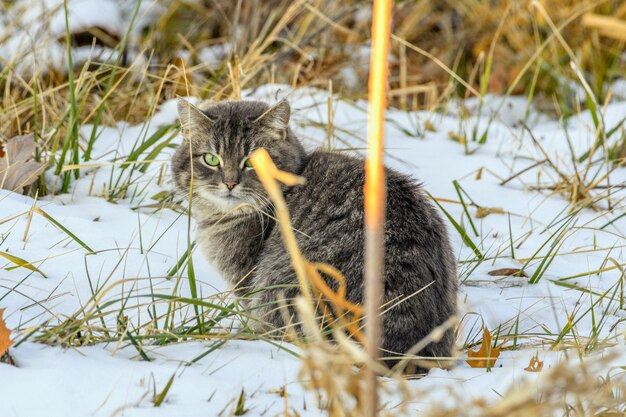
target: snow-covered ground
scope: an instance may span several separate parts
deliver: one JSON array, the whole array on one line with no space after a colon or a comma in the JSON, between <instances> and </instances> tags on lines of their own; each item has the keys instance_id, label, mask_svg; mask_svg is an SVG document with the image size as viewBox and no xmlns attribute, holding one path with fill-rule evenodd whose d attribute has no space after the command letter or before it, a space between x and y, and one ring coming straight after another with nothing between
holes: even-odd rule
<instances>
[{"instance_id":1,"label":"snow-covered ground","mask_svg":"<svg viewBox=\"0 0 626 417\"><path fill-rule=\"evenodd\" d=\"M67 0L67 21L63 0L24 0L5 6L0 14L0 67L9 66L15 72L27 78L38 73L45 73L51 70L66 71L68 65L67 46L65 42L67 30L72 36L91 31L99 34L99 39L111 39L119 41L127 35L126 54L132 60L143 58L135 53L137 39L144 28L155 21L166 6L165 2L129 0ZM114 51L112 41L105 45L99 44L75 45L72 49L72 59L74 64L89 62L103 62L114 59L118 55Z\"/></svg>"},{"instance_id":2,"label":"snow-covered ground","mask_svg":"<svg viewBox=\"0 0 626 417\"><path fill-rule=\"evenodd\" d=\"M135 171L126 199L109 202L105 197L120 174L123 182L130 171L109 163L130 153L134 145L176 119L175 102L167 102L146 125L103 128L93 152L93 167L83 169L70 194L34 199L5 191L0 192L0 250L31 262L47 276L0 261L0 307L16 341L27 340L9 350L17 365L0 364L0 416L195 416L232 415L243 389L247 415L282 416L286 408L306 417L321 415L315 395L303 389L299 359L284 348L298 352L293 345L276 346L263 341L232 340L212 351L215 341L182 341L161 346L146 341L142 350L151 361L145 361L132 344L115 340L90 346L69 348L33 343L38 333L26 336L46 322L48 327L95 310L92 292L103 294L98 304L105 312L123 309L131 328L144 326L140 335L157 331L149 326L154 310L145 295L162 294L190 297L186 271L169 279L167 274L188 247L188 218L171 209L154 209L152 197L171 189L168 179L160 180L173 148L166 147L144 173ZM434 369L423 379L408 382L419 393L408 405L411 410L425 410L459 396L495 400L506 391L543 376L523 370L534 354L544 361L544 371L565 360L576 366L588 356L577 351L591 338L612 347L595 351L591 357L616 352L615 365L626 365L624 342L626 310L620 310L620 265L623 269L626 221L624 208L626 168L617 169L597 185L611 185L612 211L606 210L606 199L598 203L598 210L577 210L565 229L569 216L567 198L559 192L531 190L531 186L556 184L559 180L554 168L544 164L531 169L500 186L501 182L546 157L518 122L526 112L526 99L488 97L479 115L477 102L462 102L471 115L461 119L457 108L444 113L388 111L386 129L387 164L422 181L425 187L463 228L487 260L476 266L475 255L450 223L450 231L459 259L462 285L459 297L462 321L457 345L481 339L481 323L503 335L517 333L517 350L504 350L492 372L470 368L461 358L453 370ZM593 120L587 112L568 120L566 131L558 121L531 111L526 124L560 172L572 174L571 151L578 157L591 147L594 139ZM293 109L292 126L310 149L326 142L327 92L302 88L288 94ZM365 147L366 103L335 99L333 147L340 150ZM227 286L197 251L193 259L200 296L215 301ZM530 278L539 269L548 268L535 285L523 277L488 275L491 270L523 267L526 258L536 258L524 269ZM615 102L607 106L603 120L608 129L624 121L626 102ZM38 213L27 216L35 204L66 227L96 253L91 253ZM247 93L248 97L271 101L290 90L283 86L267 86ZM454 185L457 180L465 203L498 210L482 218L474 205L467 208L477 231L474 235ZM450 137L469 137L476 124L479 137L488 128L486 144L468 141L467 147ZM160 408L153 406L154 391L161 392L173 375L173 384ZM564 332L561 345L572 347L569 352L549 349L569 321L573 328ZM116 315L103 317L109 328L115 328ZM185 305L177 315L177 320L193 309ZM88 137L92 127L83 125L81 132ZM606 193L609 189L598 187L592 194ZM600 376L616 373L607 366ZM181 142L177 134L171 144ZM48 176L52 188L56 178ZM499 110L494 119L490 109ZM102 323L92 320L94 329Z\"/></svg>"}]
</instances>

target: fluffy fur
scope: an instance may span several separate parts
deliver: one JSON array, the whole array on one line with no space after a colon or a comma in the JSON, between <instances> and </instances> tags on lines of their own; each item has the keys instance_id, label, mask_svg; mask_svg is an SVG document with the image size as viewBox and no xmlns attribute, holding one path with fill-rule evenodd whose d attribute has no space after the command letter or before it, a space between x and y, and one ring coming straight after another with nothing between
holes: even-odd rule
<instances>
[{"instance_id":1,"label":"fluffy fur","mask_svg":"<svg viewBox=\"0 0 626 417\"><path fill-rule=\"evenodd\" d=\"M245 159L257 148L265 148L280 169L303 176L307 184L283 189L300 247L307 260L332 264L346 276L347 299L357 303L363 302L364 214L363 205L364 163L362 159L337 153L318 151L307 154L289 126L290 106L285 100L270 108L266 103L251 101L234 101L217 103L201 111L181 98L178 109L185 140L173 158L172 167L177 189L188 197L193 174L192 213L198 224L197 240L205 256L240 295L248 294L247 304L262 323L277 327L285 326L284 317L277 305L279 299L291 299L297 295L297 281L278 229L274 224L271 204L253 169L245 166ZM386 168L387 196L385 243L384 301L403 300L383 316L383 356L395 356L405 352L456 312L457 284L456 265L444 223L426 196L411 178ZM452 355L454 340L453 330L448 330L439 342L426 347L419 355L435 357L448 357ZM219 156L220 166L210 167L203 157L208 153Z\"/></svg>"}]
</instances>

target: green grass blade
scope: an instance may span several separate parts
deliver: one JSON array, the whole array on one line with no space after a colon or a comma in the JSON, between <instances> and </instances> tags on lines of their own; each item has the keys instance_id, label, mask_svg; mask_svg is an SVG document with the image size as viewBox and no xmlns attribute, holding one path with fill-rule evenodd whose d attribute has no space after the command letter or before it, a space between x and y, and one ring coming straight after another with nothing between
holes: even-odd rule
<instances>
[{"instance_id":1,"label":"green grass blade","mask_svg":"<svg viewBox=\"0 0 626 417\"><path fill-rule=\"evenodd\" d=\"M221 339L223 340L219 340L211 345L207 350L190 361L189 365L193 364L210 354L221 347L222 346L229 340L226 339Z\"/></svg>"},{"instance_id":2,"label":"green grass blade","mask_svg":"<svg viewBox=\"0 0 626 417\"><path fill-rule=\"evenodd\" d=\"M453 185L461 203L463 208L464 213L465 213L474 234L477 238L479 236L478 232L473 222L470 214L467 208L467 205L464 200L462 196L461 189L461 187L457 180L453 180Z\"/></svg>"},{"instance_id":3,"label":"green grass blade","mask_svg":"<svg viewBox=\"0 0 626 417\"><path fill-rule=\"evenodd\" d=\"M473 242L463 227L458 224L454 219L443 207L433 196L429 194L430 197L441 210L448 219L450 221L461 237L463 241L476 255L479 259L483 259L485 257L478 248Z\"/></svg>"},{"instance_id":4,"label":"green grass blade","mask_svg":"<svg viewBox=\"0 0 626 417\"><path fill-rule=\"evenodd\" d=\"M69 117L69 124L63 144L62 152L55 171L56 175L60 175L62 168L66 161L66 155L71 148L71 161L75 164L79 164L78 127L78 112L76 98L72 52L72 41L69 26L69 16L67 4L67 0L64 0L64 8L66 32L65 34L67 47L69 96L70 100ZM71 171L66 171L63 175L63 179L61 192L68 192L72 173ZM74 170L75 178L78 178L80 174L79 170Z\"/></svg>"},{"instance_id":5,"label":"green grass blade","mask_svg":"<svg viewBox=\"0 0 626 417\"><path fill-rule=\"evenodd\" d=\"M195 240L191 243L191 247L186 250L185 251L176 264L168 271L167 276L168 278L172 278L174 276L182 269L186 262L190 252L190 248L192 251L196 244Z\"/></svg>"},{"instance_id":6,"label":"green grass blade","mask_svg":"<svg viewBox=\"0 0 626 417\"><path fill-rule=\"evenodd\" d=\"M160 407L161 403L162 404L166 397L173 383L176 373L177 372L174 372L169 379L166 385L162 391L157 395L155 395L153 399L153 403L155 407Z\"/></svg>"},{"instance_id":7,"label":"green grass blade","mask_svg":"<svg viewBox=\"0 0 626 417\"><path fill-rule=\"evenodd\" d=\"M95 252L85 243L74 234L65 227L51 216L40 208L35 206L33 210L42 216L50 222L69 236L73 240L85 249L91 254L95 254Z\"/></svg>"},{"instance_id":8,"label":"green grass blade","mask_svg":"<svg viewBox=\"0 0 626 417\"><path fill-rule=\"evenodd\" d=\"M42 277L47 278L47 276L40 270L29 262L23 259L13 255L11 255L5 252L0 251L0 256L6 259L15 264L19 267L23 268L39 273Z\"/></svg>"},{"instance_id":9,"label":"green grass blade","mask_svg":"<svg viewBox=\"0 0 626 417\"><path fill-rule=\"evenodd\" d=\"M175 132L167 139L155 146L153 150L146 156L145 161L154 161L166 146L175 138L177 133ZM140 165L139 172L145 173L151 162L145 162Z\"/></svg>"},{"instance_id":10,"label":"green grass blade","mask_svg":"<svg viewBox=\"0 0 626 417\"><path fill-rule=\"evenodd\" d=\"M178 126L178 124L166 124L168 125L163 125L158 128L157 131L144 141L135 149L128 155L127 160L128 162L133 161L138 161L139 156L144 152L151 146L153 145L166 135L170 130Z\"/></svg>"},{"instance_id":11,"label":"green grass blade","mask_svg":"<svg viewBox=\"0 0 626 417\"><path fill-rule=\"evenodd\" d=\"M143 349L129 331L126 335L128 337L131 342L131 343L136 349L144 361L150 362L151 360L147 355ZM169 386L165 388L169 389Z\"/></svg>"}]
</instances>

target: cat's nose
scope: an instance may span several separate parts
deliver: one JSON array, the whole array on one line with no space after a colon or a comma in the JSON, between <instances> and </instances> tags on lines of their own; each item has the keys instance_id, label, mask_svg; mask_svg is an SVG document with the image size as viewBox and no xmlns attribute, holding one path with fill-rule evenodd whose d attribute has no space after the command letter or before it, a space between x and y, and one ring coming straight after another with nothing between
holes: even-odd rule
<instances>
[{"instance_id":1,"label":"cat's nose","mask_svg":"<svg viewBox=\"0 0 626 417\"><path fill-rule=\"evenodd\" d=\"M232 190L238 183L239 182L231 181L224 181L224 183L228 189L228 190Z\"/></svg>"}]
</instances>

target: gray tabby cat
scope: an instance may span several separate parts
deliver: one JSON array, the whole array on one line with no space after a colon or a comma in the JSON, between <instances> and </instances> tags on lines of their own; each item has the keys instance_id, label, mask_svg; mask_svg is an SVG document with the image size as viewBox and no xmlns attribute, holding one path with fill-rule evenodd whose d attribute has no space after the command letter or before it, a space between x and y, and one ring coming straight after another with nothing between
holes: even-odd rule
<instances>
[{"instance_id":1,"label":"gray tabby cat","mask_svg":"<svg viewBox=\"0 0 626 417\"><path fill-rule=\"evenodd\" d=\"M293 299L298 293L297 280L278 228L272 218L272 206L248 158L255 149L265 148L279 169L305 177L307 184L282 188L303 255L310 261L327 263L341 270L346 277L347 299L358 304L363 302L364 214L363 203L364 161L359 158L324 151L306 152L289 126L290 106L285 100L270 108L266 103L251 101L220 102L202 110L179 98L178 109L184 140L172 160L172 170L178 191L188 196L193 173L192 215L198 223L197 240L204 254L240 296L248 293L247 304L260 321L276 327L284 326L284 310L278 307L277 301ZM456 313L457 284L456 265L444 223L419 186L407 176L387 168L387 207L385 230L384 302L391 302L392 307L383 317L383 356L397 356L407 351L436 327ZM455 336L450 328L438 343L431 343L419 355L433 357L451 357Z\"/></svg>"}]
</instances>

